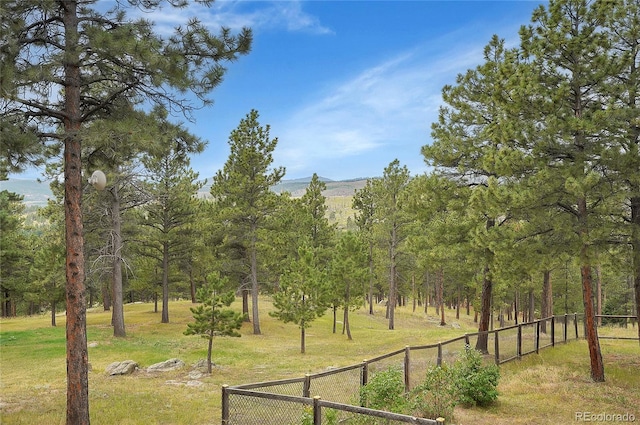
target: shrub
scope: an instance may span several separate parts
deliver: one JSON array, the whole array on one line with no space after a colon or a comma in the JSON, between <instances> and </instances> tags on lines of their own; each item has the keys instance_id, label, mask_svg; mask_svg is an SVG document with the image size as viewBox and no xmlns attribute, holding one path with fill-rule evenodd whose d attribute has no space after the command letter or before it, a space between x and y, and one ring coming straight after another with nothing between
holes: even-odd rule
<instances>
[{"instance_id":1,"label":"shrub","mask_svg":"<svg viewBox=\"0 0 640 425\"><path fill-rule=\"evenodd\" d=\"M441 366L433 366L428 369L423 383L412 390L410 396L411 402L412 414L419 417L434 419L441 417L451 419L458 399L457 390L455 383L455 369L449 368L446 364Z\"/></svg>"},{"instance_id":2,"label":"shrub","mask_svg":"<svg viewBox=\"0 0 640 425\"><path fill-rule=\"evenodd\" d=\"M365 407L378 410L383 410L395 413L402 413L406 411L407 405L407 401L405 396L404 377L402 370L398 368L389 368L388 370L376 373L369 381L366 386L360 388L360 394L361 403Z\"/></svg>"},{"instance_id":3,"label":"shrub","mask_svg":"<svg viewBox=\"0 0 640 425\"><path fill-rule=\"evenodd\" d=\"M474 406L475 405L485 406L490 403L496 400L498 395L497 387L499 378L499 369L497 365L483 365L482 353L468 346L466 346L464 351L458 360L454 363L454 379L458 394L458 401L462 404Z\"/></svg>"},{"instance_id":4,"label":"shrub","mask_svg":"<svg viewBox=\"0 0 640 425\"><path fill-rule=\"evenodd\" d=\"M336 425L338 422L338 414L336 410L330 409L323 409L323 414L322 425ZM314 420L313 407L307 406L304 409L301 422L301 425L314 425Z\"/></svg>"}]
</instances>

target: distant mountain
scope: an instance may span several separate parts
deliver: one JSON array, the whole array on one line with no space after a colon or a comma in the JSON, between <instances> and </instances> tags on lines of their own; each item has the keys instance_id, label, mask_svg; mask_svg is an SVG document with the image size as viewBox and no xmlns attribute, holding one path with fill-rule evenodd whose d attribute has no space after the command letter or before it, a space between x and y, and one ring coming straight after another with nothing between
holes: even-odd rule
<instances>
[{"instance_id":1,"label":"distant mountain","mask_svg":"<svg viewBox=\"0 0 640 425\"><path fill-rule=\"evenodd\" d=\"M284 180L287 182L293 182L298 183L302 182L303 183L309 183L312 179L312 175L308 177L307 177L295 179ZM318 180L325 182L333 182L333 180L331 179L320 176L318 176Z\"/></svg>"},{"instance_id":2,"label":"distant mountain","mask_svg":"<svg viewBox=\"0 0 640 425\"><path fill-rule=\"evenodd\" d=\"M48 199L53 199L53 195L49 187L49 182L38 182L37 180L25 179L10 179L6 181L0 181L0 191L5 190L22 195L23 197L23 203L29 206L46 206Z\"/></svg>"},{"instance_id":3,"label":"distant mountain","mask_svg":"<svg viewBox=\"0 0 640 425\"><path fill-rule=\"evenodd\" d=\"M48 199L52 199L53 195L49 187L49 182L40 183L36 180L26 179L10 179L6 181L0 181L0 190L5 190L19 194L24 197L24 203L28 206L42 206L46 205ZM358 190L364 187L366 183L367 178L360 178L347 180L337 181L322 177L318 178L326 184L327 188L322 194L326 197L337 197L352 196L355 190ZM299 197L303 195L312 177L298 179L284 180L271 189L276 193L288 192L294 197ZM200 190L199 195L205 197L209 194L211 183L210 179L207 184Z\"/></svg>"},{"instance_id":4,"label":"distant mountain","mask_svg":"<svg viewBox=\"0 0 640 425\"><path fill-rule=\"evenodd\" d=\"M326 197L335 197L352 196L355 190L360 189L366 185L367 178L361 178L338 181L323 177L318 178L327 185L327 189L322 193ZM271 189L278 194L285 192L289 192L292 197L301 197L304 193L310 182L313 177L306 177L297 179L283 180ZM211 180L209 179L207 183L199 192L200 197L207 197L210 192Z\"/></svg>"},{"instance_id":5,"label":"distant mountain","mask_svg":"<svg viewBox=\"0 0 640 425\"><path fill-rule=\"evenodd\" d=\"M326 189L323 193L324 197L352 196L355 190L361 189L365 186L367 179L365 178L352 180L334 181L330 179L320 177L319 179L325 183ZM276 193L288 192L294 197L299 197L303 195L311 180L311 177L307 178L290 180L284 180L271 188Z\"/></svg>"}]
</instances>

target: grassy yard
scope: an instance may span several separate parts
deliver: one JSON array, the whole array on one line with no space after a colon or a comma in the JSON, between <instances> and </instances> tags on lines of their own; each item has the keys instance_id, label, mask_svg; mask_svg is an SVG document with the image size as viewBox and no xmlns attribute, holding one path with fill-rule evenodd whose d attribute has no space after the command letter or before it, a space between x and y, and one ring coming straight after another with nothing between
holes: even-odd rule
<instances>
[{"instance_id":1,"label":"grassy yard","mask_svg":"<svg viewBox=\"0 0 640 425\"><path fill-rule=\"evenodd\" d=\"M192 320L188 301L170 303L170 324L160 324L160 313L154 313L152 304L134 304L125 306L126 338L113 339L109 313L94 308L87 313L89 360L93 370L89 373L91 421L96 424L220 424L220 386L301 376L334 367L350 365L410 345L429 344L475 331L476 327L469 316L456 320L451 311L445 327L439 327L437 317L407 308L397 309L396 330L388 331L383 308L379 306L374 317L361 310L351 315L353 342L340 333L332 334L332 315L321 317L307 332L307 355L299 354L299 330L295 325L283 324L267 315L271 305L266 297L262 302L261 336L253 336L251 324L244 325L241 338L219 338L214 341L214 361L216 365L213 374L199 379L201 386L188 386L190 367L176 372L150 374L141 370L129 376L109 377L104 370L113 361L134 360L143 368L155 363L176 357L189 365L206 356L206 341L198 337L183 335L187 323ZM607 382L598 385L589 381L588 355L585 341L573 342L502 366L498 402L486 409L456 409L453 423L471 425L496 424L555 424L575 422L576 412L616 414L632 413L640 421L640 349L636 341L602 341ZM58 316L58 328L49 327L49 316L0 320L0 424L63 424L65 420L66 389L64 315Z\"/></svg>"}]
</instances>

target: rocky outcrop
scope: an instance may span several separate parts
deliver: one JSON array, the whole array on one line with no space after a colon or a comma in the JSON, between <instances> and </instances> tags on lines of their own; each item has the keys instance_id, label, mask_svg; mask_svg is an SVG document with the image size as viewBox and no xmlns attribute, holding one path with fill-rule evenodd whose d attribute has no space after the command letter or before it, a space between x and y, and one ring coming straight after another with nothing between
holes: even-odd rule
<instances>
[{"instance_id":1,"label":"rocky outcrop","mask_svg":"<svg viewBox=\"0 0 640 425\"><path fill-rule=\"evenodd\" d=\"M152 365L147 368L147 372L167 372L172 371L183 368L185 364L182 360L175 358L158 363Z\"/></svg>"},{"instance_id":2,"label":"rocky outcrop","mask_svg":"<svg viewBox=\"0 0 640 425\"><path fill-rule=\"evenodd\" d=\"M126 360L121 362L114 362L107 366L106 370L105 370L107 374L111 376L120 375L127 375L131 374L138 369L138 364L131 360Z\"/></svg>"}]
</instances>

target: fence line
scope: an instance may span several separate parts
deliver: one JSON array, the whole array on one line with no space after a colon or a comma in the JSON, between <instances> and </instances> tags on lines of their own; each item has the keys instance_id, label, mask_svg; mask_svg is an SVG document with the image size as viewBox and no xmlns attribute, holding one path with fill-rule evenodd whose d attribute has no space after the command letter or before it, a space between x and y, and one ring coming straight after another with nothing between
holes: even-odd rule
<instances>
[{"instance_id":1,"label":"fence line","mask_svg":"<svg viewBox=\"0 0 640 425\"><path fill-rule=\"evenodd\" d=\"M615 324L622 328L627 328L630 321L633 330L638 323L637 316L621 315L595 315L596 319L606 319L615 321L610 324ZM599 335L599 339L608 339L631 340L639 340L637 332L633 332L633 336L623 336Z\"/></svg>"},{"instance_id":2,"label":"fence line","mask_svg":"<svg viewBox=\"0 0 640 425\"><path fill-rule=\"evenodd\" d=\"M251 424L322 424L323 410L325 418L327 409L347 413L384 418L390 423L442 424L436 421L392 414L354 406L359 403L360 388L368 383L371 375L394 366L404 371L404 385L407 392L416 384L412 378L415 373L423 372L431 366L453 361L468 346L473 347L479 336L486 335L487 343L485 358L499 365L556 345L581 338L580 328L584 337L584 326L579 326L579 315L575 313L549 317L489 331L472 333L439 343L417 346L410 346L367 360L355 365L333 369L299 378L223 387L222 402L222 425ZM633 320L635 316L614 316ZM308 421L301 422L304 415L308 415ZM311 398L312 392L316 398Z\"/></svg>"}]
</instances>

